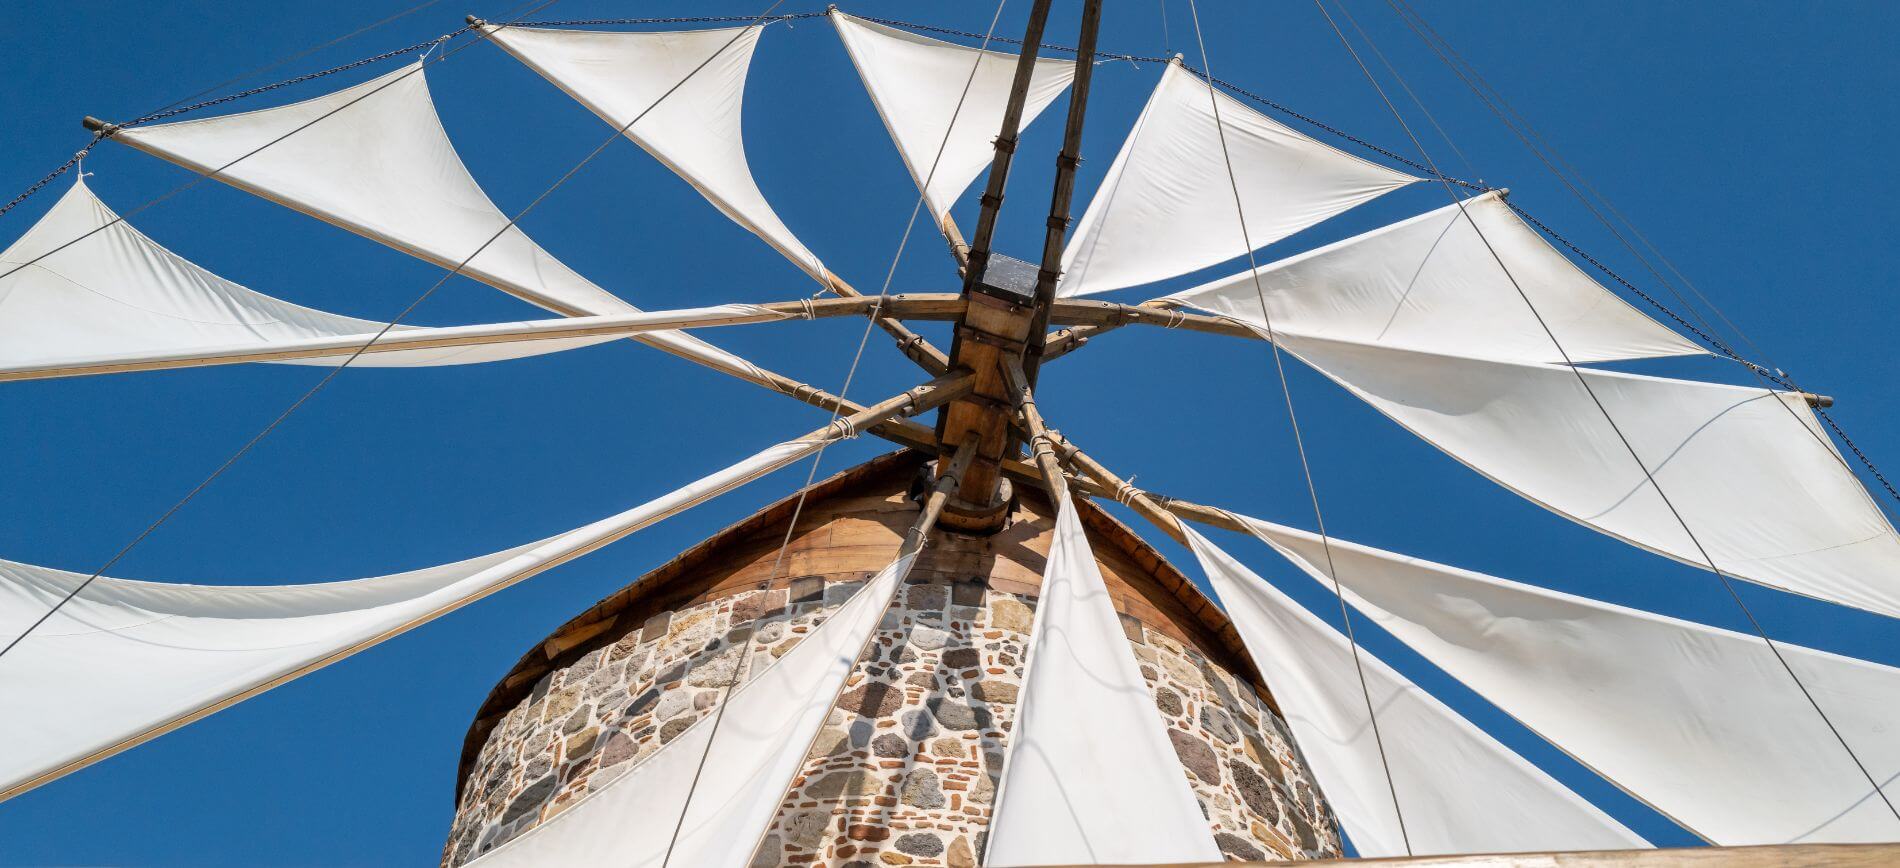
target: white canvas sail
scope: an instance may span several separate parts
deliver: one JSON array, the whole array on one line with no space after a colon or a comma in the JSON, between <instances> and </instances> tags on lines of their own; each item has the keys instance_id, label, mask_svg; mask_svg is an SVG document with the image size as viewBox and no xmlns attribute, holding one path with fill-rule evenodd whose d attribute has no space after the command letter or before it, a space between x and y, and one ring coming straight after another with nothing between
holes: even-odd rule
<instances>
[{"instance_id":1,"label":"white canvas sail","mask_svg":"<svg viewBox=\"0 0 1900 868\"><path fill-rule=\"evenodd\" d=\"M485 868L585 865L603 868L657 868L668 864L701 868L747 868L835 701L916 557L909 553L886 567L788 653L731 693L715 726L712 714L701 719L648 758L561 813L470 863Z\"/></svg>"},{"instance_id":2,"label":"white canvas sail","mask_svg":"<svg viewBox=\"0 0 1900 868\"><path fill-rule=\"evenodd\" d=\"M1221 860L1210 828L1192 792L1118 618L1072 502L1062 498L1033 624L1023 685L990 825L985 863L1000 866L1178 863Z\"/></svg>"},{"instance_id":3,"label":"white canvas sail","mask_svg":"<svg viewBox=\"0 0 1900 868\"><path fill-rule=\"evenodd\" d=\"M1281 345L1409 430L1480 473L1554 512L1638 546L1706 569L1710 566L1751 582L1892 616L1900 616L1900 539L1836 450L1799 394L1563 366L1496 361L1281 334ZM1667 502L1644 475L1647 467Z\"/></svg>"},{"instance_id":4,"label":"white canvas sail","mask_svg":"<svg viewBox=\"0 0 1900 868\"><path fill-rule=\"evenodd\" d=\"M611 32L484 25L482 29L490 40L591 110L693 186L721 212L768 243L816 280L824 281L827 273L821 261L785 226L759 190L749 168L742 139L742 104L748 68L764 27L652 32Z\"/></svg>"},{"instance_id":5,"label":"white canvas sail","mask_svg":"<svg viewBox=\"0 0 1900 868\"><path fill-rule=\"evenodd\" d=\"M1275 121L1216 90L1177 62L1171 62L1084 214L1064 252L1060 296L1072 297L1163 280L1223 262L1267 245L1417 179L1329 147Z\"/></svg>"},{"instance_id":6,"label":"white canvas sail","mask_svg":"<svg viewBox=\"0 0 1900 868\"><path fill-rule=\"evenodd\" d=\"M1194 531L1183 529L1217 596L1273 690L1301 752L1361 857L1643 848L1648 843L1474 725L1362 648L1356 666L1350 640ZM1376 737L1367 712L1367 693L1378 717Z\"/></svg>"},{"instance_id":7,"label":"white canvas sail","mask_svg":"<svg viewBox=\"0 0 1900 868\"><path fill-rule=\"evenodd\" d=\"M933 215L941 222L970 183L991 163L1019 60L1015 54L966 47L863 20L834 10L829 14L878 112ZM1019 130L1026 127L1074 81L1075 63L1065 59L1037 58L1024 99Z\"/></svg>"},{"instance_id":8,"label":"white canvas sail","mask_svg":"<svg viewBox=\"0 0 1900 868\"><path fill-rule=\"evenodd\" d=\"M1568 753L1645 802L1716 844L1733 845L1900 840L1900 819L1894 816L1762 639L1340 541L1330 540L1332 565L1348 601L1420 654ZM1781 642L1780 651L1876 780L1900 801L1900 742L1891 733L1900 705L1900 669ZM1329 589L1323 543L1315 534L1236 516L1263 540Z\"/></svg>"},{"instance_id":9,"label":"white canvas sail","mask_svg":"<svg viewBox=\"0 0 1900 868\"><path fill-rule=\"evenodd\" d=\"M384 329L386 324L306 308L258 293L222 278L164 248L121 219L80 180L16 242L0 254L0 373L201 358L209 354L252 355L319 346L362 346ZM613 339L611 335L451 348L398 350L358 356L351 365L359 367L405 367L472 363L543 354ZM393 346L436 331L397 325L383 338ZM335 365L349 354L269 359L279 363Z\"/></svg>"},{"instance_id":10,"label":"white canvas sail","mask_svg":"<svg viewBox=\"0 0 1900 868\"><path fill-rule=\"evenodd\" d=\"M1496 192L1490 192L1378 229L1172 295L1173 300L1254 325L1303 335L1491 358L1556 363L1565 360L1550 337L1553 332L1572 361L1587 362L1702 353L1702 348L1641 313L1599 285L1517 216ZM1526 294L1536 306L1536 315L1523 299Z\"/></svg>"},{"instance_id":11,"label":"white canvas sail","mask_svg":"<svg viewBox=\"0 0 1900 868\"><path fill-rule=\"evenodd\" d=\"M783 442L640 506L554 537L470 560L403 573L342 582L247 587L165 584L102 577L93 581L31 633L25 631L87 578L82 574L0 560L0 638L25 637L0 660L0 745L0 798L11 797L332 663L812 454L831 437Z\"/></svg>"},{"instance_id":12,"label":"white canvas sail","mask_svg":"<svg viewBox=\"0 0 1900 868\"><path fill-rule=\"evenodd\" d=\"M456 154L436 113L420 61L348 88L293 104L231 115L126 128L111 138L445 268L461 267L460 273L564 315L627 313L638 309L581 277L532 241L489 200ZM637 340L740 376L757 379L759 370L742 359L688 335L660 331Z\"/></svg>"}]
</instances>

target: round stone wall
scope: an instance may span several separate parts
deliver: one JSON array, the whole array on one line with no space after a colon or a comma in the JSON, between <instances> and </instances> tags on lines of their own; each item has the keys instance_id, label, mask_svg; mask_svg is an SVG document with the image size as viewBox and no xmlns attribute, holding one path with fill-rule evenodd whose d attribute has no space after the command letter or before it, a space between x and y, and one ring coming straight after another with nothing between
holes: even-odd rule
<instances>
[{"instance_id":1,"label":"round stone wall","mask_svg":"<svg viewBox=\"0 0 1900 868\"><path fill-rule=\"evenodd\" d=\"M920 460L900 452L819 485L805 505L792 543L773 577L790 504L770 507L598 605L529 653L490 698L469 737L444 864L458 866L534 827L624 773L713 710L726 691L793 647L890 559L918 507L904 493ZM1019 693L1025 647L1052 521L1046 504L1026 497L1010 527L989 539L938 534L917 564L835 706L753 860L758 865L976 865ZM1246 860L1340 856L1338 837L1279 716L1259 690L1216 610L1192 613L1198 594L1166 586L1181 577L1111 518L1088 506L1091 542L1187 779L1224 854Z\"/></svg>"}]
</instances>

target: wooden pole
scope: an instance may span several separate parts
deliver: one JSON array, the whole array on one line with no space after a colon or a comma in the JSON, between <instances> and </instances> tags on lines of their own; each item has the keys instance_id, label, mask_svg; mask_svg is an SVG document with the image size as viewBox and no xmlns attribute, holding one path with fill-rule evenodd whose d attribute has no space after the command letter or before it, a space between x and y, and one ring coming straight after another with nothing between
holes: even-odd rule
<instances>
[{"instance_id":1,"label":"wooden pole","mask_svg":"<svg viewBox=\"0 0 1900 868\"><path fill-rule=\"evenodd\" d=\"M1181 528L1181 520L1144 493L1110 471L1094 459L1078 449L1059 434L1051 434L1055 447L1065 462L1086 473L1097 482L1113 488L1116 498L1178 542L1186 544L1187 539Z\"/></svg>"},{"instance_id":2,"label":"wooden pole","mask_svg":"<svg viewBox=\"0 0 1900 868\"><path fill-rule=\"evenodd\" d=\"M880 310L875 316L876 323L895 339L899 350L930 374L941 375L950 369L948 356L901 322L894 315L885 313ZM865 296L841 278L827 271L825 284L827 289L840 297L853 300L865 299L876 303L877 297Z\"/></svg>"},{"instance_id":3,"label":"wooden pole","mask_svg":"<svg viewBox=\"0 0 1900 868\"><path fill-rule=\"evenodd\" d=\"M976 455L976 445L974 441L969 441L960 446L944 465L922 505L922 512L908 533L899 556L911 554L921 551L928 535L942 513L945 505L958 486L961 478Z\"/></svg>"},{"instance_id":4,"label":"wooden pole","mask_svg":"<svg viewBox=\"0 0 1900 868\"><path fill-rule=\"evenodd\" d=\"M1012 83L1011 93L994 146L994 154L981 204L978 222L967 256L966 282L981 277L990 251L998 212L1003 201L1011 159L1016 148L1023 109L1051 4L1050 0L1035 0L1025 30L1022 49Z\"/></svg>"},{"instance_id":5,"label":"wooden pole","mask_svg":"<svg viewBox=\"0 0 1900 868\"><path fill-rule=\"evenodd\" d=\"M1084 127L1100 21L1101 0L1084 0L1075 64L1076 68L1067 115L1063 145L1056 159L1056 170L1041 262L1034 297L1035 310L1031 318L1030 336L1025 352L1024 368L1029 386L1036 382L1051 305L1055 300L1056 284L1061 274L1061 262L1066 234L1071 221L1070 215L1075 173L1080 161L1079 151Z\"/></svg>"},{"instance_id":6,"label":"wooden pole","mask_svg":"<svg viewBox=\"0 0 1900 868\"><path fill-rule=\"evenodd\" d=\"M1014 357L1005 357L1002 361L1003 374L1008 387L1008 393L1030 436L1030 452L1058 507L1070 497L1066 478L1056 457L1053 435L1047 428L1035 403L1034 393L1020 360Z\"/></svg>"}]
</instances>

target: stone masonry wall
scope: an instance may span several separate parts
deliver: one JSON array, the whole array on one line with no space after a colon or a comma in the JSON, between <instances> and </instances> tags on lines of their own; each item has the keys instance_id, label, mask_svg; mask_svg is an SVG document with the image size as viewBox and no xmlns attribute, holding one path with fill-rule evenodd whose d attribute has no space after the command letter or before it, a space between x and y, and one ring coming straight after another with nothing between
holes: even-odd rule
<instances>
[{"instance_id":1,"label":"stone masonry wall","mask_svg":"<svg viewBox=\"0 0 1900 868\"><path fill-rule=\"evenodd\" d=\"M1019 690L1023 650L1035 600L939 575L912 575L847 685L756 855L754 865L898 866L973 866L977 862ZM490 734L469 774L445 850L444 865L457 867L559 813L628 770L711 711L737 670L751 676L794 645L863 583L796 579L788 589L751 591L660 615L543 678ZM1247 686L1181 643L1124 616L1123 622L1185 771L1223 853L1231 859L1321 858L1340 855L1339 843L1279 717Z\"/></svg>"}]
</instances>

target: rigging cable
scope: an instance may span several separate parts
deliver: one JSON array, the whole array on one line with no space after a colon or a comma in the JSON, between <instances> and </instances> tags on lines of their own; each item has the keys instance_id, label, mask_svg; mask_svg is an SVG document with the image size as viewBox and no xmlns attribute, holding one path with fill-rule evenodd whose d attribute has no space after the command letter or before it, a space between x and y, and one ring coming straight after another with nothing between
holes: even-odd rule
<instances>
[{"instance_id":1,"label":"rigging cable","mask_svg":"<svg viewBox=\"0 0 1900 868\"><path fill-rule=\"evenodd\" d=\"M1799 690L1897 821L1900 814L1867 767L1784 657L1778 645L1767 633L1734 586L1733 580L1717 566L1685 519L1671 501L1582 373L1582 369L1573 361L1532 301L1467 211L1455 192L1448 183L1445 190L1467 222L1471 226L1536 319L1579 383L1644 475L1648 483L1671 513L1752 627ZM1387 107L1427 162L1432 162L1430 155L1326 7L1325 0L1313 0L1316 6ZM1350 14L1339 0L1334 0L1335 7L1350 21Z\"/></svg>"},{"instance_id":2,"label":"rigging cable","mask_svg":"<svg viewBox=\"0 0 1900 868\"><path fill-rule=\"evenodd\" d=\"M41 616L0 649L0 656L4 656L157 530L294 413L313 398L378 340L392 330L409 314L524 216L586 165L612 142L610 138L592 151L514 216L483 245L463 259L405 307L368 341L327 372L314 384L102 565L77 584ZM220 171L330 116L375 92L369 92L219 167ZM203 175L135 209L134 213L173 196L211 176ZM439 61L476 42L466 42L435 58ZM543 8L559 0L539 0L528 5ZM49 255L81 239L75 239L41 256ZM99 229L95 229L79 237L88 237ZM29 262L12 269L25 268Z\"/></svg>"},{"instance_id":3,"label":"rigging cable","mask_svg":"<svg viewBox=\"0 0 1900 868\"><path fill-rule=\"evenodd\" d=\"M1362 695L1403 845L1408 856L1414 855L1395 782L1372 700L1350 611L1345 602L1338 578L1315 480L1307 454L1284 363L1283 353L1275 335L1244 213L1244 207L1220 114L1220 107L1195 0L1187 0L1202 62L1209 70L1203 77L1207 84L1214 122L1236 207L1236 212L1253 282L1277 376L1281 387L1296 448L1327 563L1327 573L1332 582Z\"/></svg>"},{"instance_id":4,"label":"rigging cable","mask_svg":"<svg viewBox=\"0 0 1900 868\"><path fill-rule=\"evenodd\" d=\"M874 305L868 313L865 326L838 394L841 399L847 398L872 332L880 316L898 267L925 202L929 188L984 56L980 52L975 59L931 165L920 185L918 194ZM741 659L717 704L707 738L707 750L703 752L687 790L687 794L660 868L666 868L670 862L732 693L747 676L754 643L748 635ZM832 441L820 445L813 456L807 479L800 489L771 569L765 581L766 589L777 578L826 450ZM1008 0L999 0L989 28L993 34ZM835 424L841 415L841 408L834 408L831 421ZM778 0L765 11L767 15L784 0ZM755 851L764 838L767 830L762 830ZM778 20L811 15L781 16ZM988 38L986 34L983 47L987 47Z\"/></svg>"}]
</instances>

